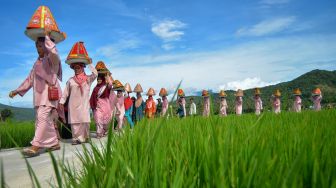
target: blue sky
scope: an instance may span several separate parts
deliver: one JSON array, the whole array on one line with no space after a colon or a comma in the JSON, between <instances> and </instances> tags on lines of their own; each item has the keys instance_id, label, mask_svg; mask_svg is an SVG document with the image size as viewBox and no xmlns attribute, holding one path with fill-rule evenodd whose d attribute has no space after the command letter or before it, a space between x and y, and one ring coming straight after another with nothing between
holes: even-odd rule
<instances>
[{"instance_id":1,"label":"blue sky","mask_svg":"<svg viewBox=\"0 0 336 188\"><path fill-rule=\"evenodd\" d=\"M157 91L163 86L173 91L179 81L183 79L182 87L190 94L197 90L206 89L214 90L259 87L284 81L288 81L308 71L315 69L336 70L336 1L271 0L241 1L229 1L225 0L211 1L183 0L162 1L156 0L132 1L115 0L95 1L91 0L73 1L25 1L14 0L3 1L0 10L0 56L1 60L0 67L2 71L0 75L0 103L24 106L32 104L32 92L27 93L26 97L18 97L13 100L7 97L9 91L18 87L28 74L37 56L33 41L26 37L23 32L30 18L39 5L45 5L50 8L60 29L67 33L67 40L57 45L62 61L64 74L62 87L73 73L64 61L73 44L77 41L84 41L89 54L95 62L102 60L108 65L115 79L119 79L124 83L128 82L133 86L140 81L144 88L154 87Z\"/></svg>"}]
</instances>

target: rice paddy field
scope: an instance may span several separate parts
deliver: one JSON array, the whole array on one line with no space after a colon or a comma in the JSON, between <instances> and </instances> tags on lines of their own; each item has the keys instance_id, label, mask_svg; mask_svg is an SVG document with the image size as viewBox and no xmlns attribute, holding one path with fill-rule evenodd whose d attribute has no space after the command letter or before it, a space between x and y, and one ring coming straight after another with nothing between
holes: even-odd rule
<instances>
[{"instance_id":1,"label":"rice paddy field","mask_svg":"<svg viewBox=\"0 0 336 188\"><path fill-rule=\"evenodd\" d=\"M133 130L126 128L123 134L115 134L110 130L106 145L101 149L93 145L82 153L78 153L81 165L73 166L72 162L60 161L54 163L56 178L55 187L62 187L336 187L336 110L326 110L319 112L307 111L300 113L283 112L279 115L264 113L259 117L252 114L243 115L239 117L232 115L223 118L216 116L205 118L197 116L183 119L173 118L166 119L162 118L141 121ZM1 137L4 129L0 127Z\"/></svg>"},{"instance_id":2,"label":"rice paddy field","mask_svg":"<svg viewBox=\"0 0 336 188\"><path fill-rule=\"evenodd\" d=\"M0 150L3 149L13 148L16 147L15 142L14 144L10 138L11 137L15 140L16 144L20 147L24 147L32 145L29 143L33 140L35 130L35 126L34 122L30 121L7 121L5 122L0 122ZM94 131L96 130L95 126L96 125L92 122L90 126L90 131ZM60 132L63 127L61 126L60 126L59 128Z\"/></svg>"},{"instance_id":3,"label":"rice paddy field","mask_svg":"<svg viewBox=\"0 0 336 188\"><path fill-rule=\"evenodd\" d=\"M25 146L29 146L32 139L33 138L35 129L34 122L28 121L17 122L15 121L7 121L5 122L0 122L0 149L12 148L16 146L15 145L11 140L9 136L9 135L12 136L18 145L23 147Z\"/></svg>"}]
</instances>

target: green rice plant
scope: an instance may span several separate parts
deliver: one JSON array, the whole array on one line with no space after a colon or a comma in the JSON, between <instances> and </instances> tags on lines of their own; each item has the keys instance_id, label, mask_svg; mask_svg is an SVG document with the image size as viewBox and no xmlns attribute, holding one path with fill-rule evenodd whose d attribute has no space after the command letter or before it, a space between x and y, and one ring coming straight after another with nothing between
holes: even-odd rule
<instances>
[{"instance_id":1,"label":"green rice plant","mask_svg":"<svg viewBox=\"0 0 336 188\"><path fill-rule=\"evenodd\" d=\"M271 113L263 113L260 117L253 114L247 114L240 116L230 115L226 117L212 116L205 118L200 116L184 118L168 117L152 119L145 119L137 124L133 130L126 128L123 132L115 133L110 128L107 141L102 148L92 143L87 147L83 144L84 152L76 154L81 164L75 164L63 159L57 162L54 156L50 153L57 183L53 187L336 187L336 148L334 135L336 135L336 110L325 110L320 112L306 111L301 113L283 112L278 115ZM27 162L32 181L39 188L39 183L31 168Z\"/></svg>"},{"instance_id":2,"label":"green rice plant","mask_svg":"<svg viewBox=\"0 0 336 188\"><path fill-rule=\"evenodd\" d=\"M124 134L120 136L110 133L107 145L100 151L94 144L80 156L82 168L74 170L74 166L68 165L60 165L67 172L63 178L69 180L65 187L262 187L336 187L336 147L334 143L336 111L328 110L329 111L293 113L287 112L277 115L270 113L265 113L259 117L252 114L224 117L212 116L211 118L195 117L181 119L177 118L146 120L140 122L133 131L126 129Z\"/></svg>"},{"instance_id":3,"label":"green rice plant","mask_svg":"<svg viewBox=\"0 0 336 188\"><path fill-rule=\"evenodd\" d=\"M35 127L34 123L29 121L25 122L13 122L7 121L9 122L1 122L0 125L0 149L11 148L16 147L9 137L7 135L11 135L16 142L20 147L29 146L32 139L34 137Z\"/></svg>"}]
</instances>

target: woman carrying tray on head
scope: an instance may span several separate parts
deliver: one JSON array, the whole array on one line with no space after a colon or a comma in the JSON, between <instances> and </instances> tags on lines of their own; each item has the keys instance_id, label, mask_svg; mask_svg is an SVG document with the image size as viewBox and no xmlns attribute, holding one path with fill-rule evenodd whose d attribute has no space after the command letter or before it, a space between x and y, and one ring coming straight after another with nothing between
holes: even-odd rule
<instances>
[{"instance_id":1,"label":"woman carrying tray on head","mask_svg":"<svg viewBox=\"0 0 336 188\"><path fill-rule=\"evenodd\" d=\"M281 100L280 102L281 93L279 89L276 89L273 95L272 96L273 100L272 98L273 102L273 109L275 114L279 114L281 111Z\"/></svg>"},{"instance_id":2,"label":"woman carrying tray on head","mask_svg":"<svg viewBox=\"0 0 336 188\"><path fill-rule=\"evenodd\" d=\"M155 92L153 88L149 88L148 92L147 93L148 99L146 100L146 104L145 113L147 118L152 119L154 118L156 111L156 104L153 98L153 97L155 94Z\"/></svg>"},{"instance_id":3,"label":"woman carrying tray on head","mask_svg":"<svg viewBox=\"0 0 336 188\"><path fill-rule=\"evenodd\" d=\"M302 94L299 88L295 88L297 89L294 89L293 93L294 97L293 108L294 112L301 112L302 101L301 96Z\"/></svg>"},{"instance_id":4,"label":"woman carrying tray on head","mask_svg":"<svg viewBox=\"0 0 336 188\"><path fill-rule=\"evenodd\" d=\"M102 137L107 135L108 131L108 126L112 118L112 110L110 102L110 87L107 81L107 77L111 74L104 63L105 62L99 61L96 66L96 69L98 73L97 82L97 84L93 90L93 91L90 98L90 105L93 112L93 116L95 121L96 127L96 131L97 137L98 139Z\"/></svg>"},{"instance_id":5,"label":"woman carrying tray on head","mask_svg":"<svg viewBox=\"0 0 336 188\"><path fill-rule=\"evenodd\" d=\"M202 93L203 99L204 97L203 108L203 116L205 117L209 117L210 115L210 99L209 94L207 90L203 90Z\"/></svg>"},{"instance_id":6,"label":"woman carrying tray on head","mask_svg":"<svg viewBox=\"0 0 336 188\"><path fill-rule=\"evenodd\" d=\"M322 98L322 94L320 88L315 88L312 93L312 97L311 100L312 100L314 105L313 108L316 111L320 111L321 109L321 103L320 105Z\"/></svg>"},{"instance_id":7,"label":"woman carrying tray on head","mask_svg":"<svg viewBox=\"0 0 336 188\"><path fill-rule=\"evenodd\" d=\"M72 136L73 141L72 144L74 145L89 141L89 130L91 120L90 117L90 88L95 79L97 78L98 74L97 70L92 66L92 61L89 57L83 42L76 42L72 48L67 58L66 63L70 65L70 68L74 70L74 76L69 79L66 84L62 97L60 101L61 106L63 106L69 96L68 111L69 124L71 124ZM86 75L84 68L88 65L92 73L91 75Z\"/></svg>"},{"instance_id":8,"label":"woman carrying tray on head","mask_svg":"<svg viewBox=\"0 0 336 188\"><path fill-rule=\"evenodd\" d=\"M17 89L10 92L9 96L12 98L18 94L21 96L25 95L33 87L33 99L36 116L35 125L35 134L33 139L31 142L32 146L23 150L23 154L28 157L31 157L39 155L40 149L45 148L52 150L56 150L60 149L59 142L56 131L56 119L58 119L58 113L57 111L59 99L61 95L61 89L58 80L62 81L62 73L61 62L56 47L56 43L60 42L65 39L65 33L60 32L54 19L48 7L40 6L36 11L29 23L25 32L28 37L35 41L38 57L29 75L21 85ZM61 112L61 118L64 119L64 117Z\"/></svg>"},{"instance_id":9,"label":"woman carrying tray on head","mask_svg":"<svg viewBox=\"0 0 336 188\"><path fill-rule=\"evenodd\" d=\"M162 97L162 108L161 115L163 118L166 114L169 107L169 103L167 98L168 94L166 89L165 88L161 88L159 95L160 96Z\"/></svg>"},{"instance_id":10,"label":"woman carrying tray on head","mask_svg":"<svg viewBox=\"0 0 336 188\"><path fill-rule=\"evenodd\" d=\"M222 90L219 92L220 102L220 106L219 115L222 116L227 116L227 109L228 107L226 99L227 95L224 90Z\"/></svg>"},{"instance_id":11,"label":"woman carrying tray on head","mask_svg":"<svg viewBox=\"0 0 336 188\"><path fill-rule=\"evenodd\" d=\"M130 93L132 93L132 91L131 87L129 83L126 83L125 86L125 92L126 92L124 101L125 111L125 117L130 125L130 128L133 128L134 126L134 124L132 120L133 104L133 102L130 96Z\"/></svg>"},{"instance_id":12,"label":"woman carrying tray on head","mask_svg":"<svg viewBox=\"0 0 336 188\"><path fill-rule=\"evenodd\" d=\"M180 118L186 117L186 107L185 94L183 90L182 89L178 89L178 94L177 92L178 96L177 103L178 106L177 113Z\"/></svg>"},{"instance_id":13,"label":"woman carrying tray on head","mask_svg":"<svg viewBox=\"0 0 336 188\"><path fill-rule=\"evenodd\" d=\"M261 113L261 109L262 111L263 107L262 101L260 96L261 94L260 88L255 88L255 94L254 98L255 106L255 113L256 115L260 115Z\"/></svg>"},{"instance_id":14,"label":"woman carrying tray on head","mask_svg":"<svg viewBox=\"0 0 336 188\"><path fill-rule=\"evenodd\" d=\"M122 130L124 123L125 109L123 92L125 91L125 88L122 83L118 80L115 80L112 82L113 88L111 92L111 96L110 98L112 109L113 109L113 113L118 123L115 129L116 130ZM112 80L111 76L109 80L110 83ZM116 95L114 91L118 92L117 93Z\"/></svg>"},{"instance_id":15,"label":"woman carrying tray on head","mask_svg":"<svg viewBox=\"0 0 336 188\"><path fill-rule=\"evenodd\" d=\"M144 116L146 105L146 104L143 99L141 94L143 91L143 90L140 84L139 83L135 86L134 91L135 92L136 92L135 109L135 118L136 122L139 122Z\"/></svg>"},{"instance_id":16,"label":"woman carrying tray on head","mask_svg":"<svg viewBox=\"0 0 336 188\"><path fill-rule=\"evenodd\" d=\"M242 89L238 89L235 95L236 96L235 103L235 107L236 115L241 115L243 111L243 95L244 97L243 91Z\"/></svg>"}]
</instances>

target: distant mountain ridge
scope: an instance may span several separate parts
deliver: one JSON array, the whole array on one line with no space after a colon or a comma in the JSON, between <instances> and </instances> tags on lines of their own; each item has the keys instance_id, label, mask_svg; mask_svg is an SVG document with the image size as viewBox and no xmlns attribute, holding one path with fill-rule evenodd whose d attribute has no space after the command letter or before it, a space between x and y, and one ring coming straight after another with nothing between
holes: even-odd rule
<instances>
[{"instance_id":1,"label":"distant mountain ridge","mask_svg":"<svg viewBox=\"0 0 336 188\"><path fill-rule=\"evenodd\" d=\"M316 69L306 73L290 81L284 82L269 86L261 87L261 96L265 110L271 110L271 103L270 98L275 89L280 89L282 94L281 98L282 106L281 108L284 110L290 110L292 106L293 102L293 90L298 87L302 92L303 108L308 108L313 104L310 100L312 90L317 87L321 88L323 98L322 105L332 104L336 105L336 70L332 71L320 70ZM243 105L244 112L254 112L254 103L253 99L254 93L254 88L244 90ZM229 107L229 112L234 113L234 98L235 91L231 90L225 91L228 95L227 100ZM218 93L212 93L211 95L214 105L213 110L215 114L219 112L219 100ZM200 113L202 110L202 96L193 96L197 104ZM187 99L187 104L189 101L190 95Z\"/></svg>"},{"instance_id":2,"label":"distant mountain ridge","mask_svg":"<svg viewBox=\"0 0 336 188\"><path fill-rule=\"evenodd\" d=\"M0 111L4 109L9 109L13 112L14 116L14 119L20 121L34 120L35 118L35 113L33 108L23 108L10 106L2 104L0 104Z\"/></svg>"},{"instance_id":3,"label":"distant mountain ridge","mask_svg":"<svg viewBox=\"0 0 336 188\"><path fill-rule=\"evenodd\" d=\"M336 104L336 70L332 71L320 70L316 69L306 73L290 81L264 87L261 88L261 96L265 110L271 110L271 104L270 97L275 89L280 89L282 94L281 100L282 102L282 110L289 110L292 106L293 100L293 94L292 96L293 89L298 88L302 91L303 107L308 108L313 104L310 100L311 95L311 91L316 87L321 87L323 97L322 104L324 107L328 104ZM33 108L22 108L9 106L0 104L0 110L7 108L11 109L14 114L14 119L22 121L27 120L35 120L35 113ZM244 113L254 111L254 103L253 99L254 93L254 89L248 89L244 91L243 105ZM228 94L227 100L229 107L229 112L234 114L234 95L235 91L230 90L225 92ZM197 96L187 96L187 108L189 108L189 98L193 97L196 103L199 115L202 111L202 105L203 101L201 96ZM211 107L214 114L218 114L219 104L219 100L218 93L211 93L211 95L214 106ZM173 106L176 108L176 104L174 102ZM200 94L201 92L195 92Z\"/></svg>"}]
</instances>

